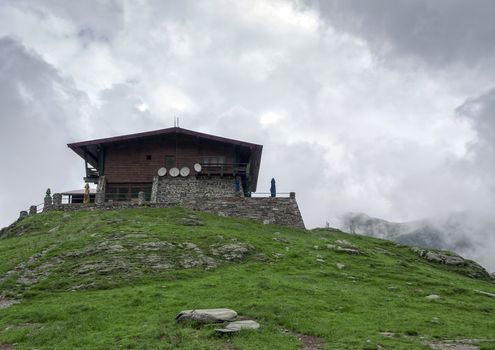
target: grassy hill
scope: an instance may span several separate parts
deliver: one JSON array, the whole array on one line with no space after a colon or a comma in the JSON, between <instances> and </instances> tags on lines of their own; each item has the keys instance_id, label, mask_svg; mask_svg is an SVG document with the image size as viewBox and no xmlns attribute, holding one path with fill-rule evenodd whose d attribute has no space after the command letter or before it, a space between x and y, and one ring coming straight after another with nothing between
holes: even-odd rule
<instances>
[{"instance_id":1,"label":"grassy hill","mask_svg":"<svg viewBox=\"0 0 495 350\"><path fill-rule=\"evenodd\" d=\"M325 229L308 231L261 224L245 220L218 217L179 208L148 209L112 211L49 212L25 219L3 231L0 240L0 349L360 349L429 349L431 344L439 349L448 345L444 340L469 339L481 349L495 349L495 299L475 291L495 293L494 282L467 277L444 265L430 262L420 257L409 248L388 241L346 234L336 230ZM229 336L217 336L213 330L214 326L194 327L175 324L174 317L182 309L230 307L242 315L256 320L262 325L259 330L243 332ZM432 293L441 297L435 300L426 299Z\"/></svg>"}]
</instances>

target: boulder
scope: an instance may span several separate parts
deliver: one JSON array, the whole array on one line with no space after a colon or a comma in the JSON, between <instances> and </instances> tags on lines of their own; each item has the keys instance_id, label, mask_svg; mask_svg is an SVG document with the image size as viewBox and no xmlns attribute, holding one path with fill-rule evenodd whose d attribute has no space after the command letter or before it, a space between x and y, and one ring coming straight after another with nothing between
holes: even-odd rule
<instances>
[{"instance_id":1,"label":"boulder","mask_svg":"<svg viewBox=\"0 0 495 350\"><path fill-rule=\"evenodd\" d=\"M445 256L444 260L445 264L452 265L461 265L465 264L465 260L461 257L457 256Z\"/></svg>"},{"instance_id":2,"label":"boulder","mask_svg":"<svg viewBox=\"0 0 495 350\"><path fill-rule=\"evenodd\" d=\"M233 310L225 308L221 308L217 309L201 309L189 310L181 311L175 318L176 322L178 323L186 321L190 321L199 323L203 324L214 323L220 323L233 320L237 317L237 313Z\"/></svg>"},{"instance_id":3,"label":"boulder","mask_svg":"<svg viewBox=\"0 0 495 350\"><path fill-rule=\"evenodd\" d=\"M257 329L261 326L256 321L252 320L241 320L243 321L239 321L228 323L224 328L220 329L215 329L215 331L222 333L227 333L238 332L242 330L252 330Z\"/></svg>"},{"instance_id":4,"label":"boulder","mask_svg":"<svg viewBox=\"0 0 495 350\"><path fill-rule=\"evenodd\" d=\"M358 255L360 254L359 250L352 248L347 248L339 246L337 246L336 251L343 252L354 255Z\"/></svg>"},{"instance_id":5,"label":"boulder","mask_svg":"<svg viewBox=\"0 0 495 350\"><path fill-rule=\"evenodd\" d=\"M425 299L430 300L436 300L440 299L440 296L435 294L433 294L426 296Z\"/></svg>"},{"instance_id":6,"label":"boulder","mask_svg":"<svg viewBox=\"0 0 495 350\"><path fill-rule=\"evenodd\" d=\"M336 240L334 243L340 246L348 248L356 248L352 243L346 240Z\"/></svg>"},{"instance_id":7,"label":"boulder","mask_svg":"<svg viewBox=\"0 0 495 350\"><path fill-rule=\"evenodd\" d=\"M210 252L216 256L220 256L224 259L228 261L233 261L240 260L251 251L255 248L249 244L243 243L231 243L229 244L222 245L218 247L211 247Z\"/></svg>"},{"instance_id":8,"label":"boulder","mask_svg":"<svg viewBox=\"0 0 495 350\"><path fill-rule=\"evenodd\" d=\"M204 224L200 218L196 216L191 215L178 220L177 224L184 226L204 226Z\"/></svg>"},{"instance_id":9,"label":"boulder","mask_svg":"<svg viewBox=\"0 0 495 350\"><path fill-rule=\"evenodd\" d=\"M490 297L495 298L495 294L487 292L486 292L479 290L475 290L476 293L484 295Z\"/></svg>"},{"instance_id":10,"label":"boulder","mask_svg":"<svg viewBox=\"0 0 495 350\"><path fill-rule=\"evenodd\" d=\"M441 263L445 260L443 260L443 255L433 251L427 251L424 256L428 261L436 262L437 263Z\"/></svg>"}]
</instances>

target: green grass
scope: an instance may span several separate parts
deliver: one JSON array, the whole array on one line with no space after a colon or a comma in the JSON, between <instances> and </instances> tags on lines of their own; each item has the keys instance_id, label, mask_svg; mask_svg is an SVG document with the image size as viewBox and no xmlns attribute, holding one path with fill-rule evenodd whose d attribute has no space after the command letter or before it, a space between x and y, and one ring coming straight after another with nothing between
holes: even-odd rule
<instances>
[{"instance_id":1,"label":"green grass","mask_svg":"<svg viewBox=\"0 0 495 350\"><path fill-rule=\"evenodd\" d=\"M427 349L427 341L458 338L495 339L495 299L475 293L475 289L495 293L495 283L469 278L419 258L409 248L373 238L349 235L335 230L303 230L258 224L251 221L219 217L178 208L166 209L138 209L114 211L82 211L70 213L50 212L25 219L9 229L0 240L0 278L20 264L28 262L23 277L39 279L31 284L18 284L21 272L12 273L0 283L0 295L21 300L19 304L0 310L0 344L11 344L17 349L298 349L301 343L288 331L324 338L326 349L376 349L378 344L385 349ZM254 318L261 324L261 329L223 337L215 335L212 325L198 328L175 324L174 317L182 309L229 307L242 315ZM180 267L180 261L191 252L178 244L187 242L196 244L203 253L216 259L218 266L213 269ZM226 261L212 255L209 248L230 243L248 243L254 248L238 262ZM363 253L356 256L334 251L325 246L339 239L348 240ZM168 242L176 248L143 252L136 247L148 242ZM204 226L183 226L180 219L192 215L199 217ZM168 269L152 269L147 262L151 255L154 260L171 265ZM80 274L81 267L99 263L99 269ZM495 341L480 342L481 349L495 349ZM430 294L439 294L441 299L429 302L425 297ZM46 253L37 259L28 259L44 249ZM105 245L119 245L122 249L106 250ZM393 337L383 337L380 332L395 332ZM286 239L288 243L273 241L275 237ZM346 264L340 271L336 263Z\"/></svg>"}]
</instances>

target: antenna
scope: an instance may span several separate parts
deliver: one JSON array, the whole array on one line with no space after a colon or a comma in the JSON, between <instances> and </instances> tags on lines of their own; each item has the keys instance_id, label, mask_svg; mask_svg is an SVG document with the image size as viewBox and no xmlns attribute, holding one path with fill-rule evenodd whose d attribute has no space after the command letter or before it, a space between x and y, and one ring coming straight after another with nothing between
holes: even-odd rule
<instances>
[{"instance_id":1,"label":"antenna","mask_svg":"<svg viewBox=\"0 0 495 350\"><path fill-rule=\"evenodd\" d=\"M175 116L174 117L174 127L179 127L179 117Z\"/></svg>"}]
</instances>

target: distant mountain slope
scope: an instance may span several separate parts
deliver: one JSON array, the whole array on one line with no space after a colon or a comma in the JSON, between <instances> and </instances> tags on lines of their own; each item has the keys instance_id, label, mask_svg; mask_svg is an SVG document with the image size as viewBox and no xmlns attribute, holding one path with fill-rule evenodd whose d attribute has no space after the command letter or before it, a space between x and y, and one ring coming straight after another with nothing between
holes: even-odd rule
<instances>
[{"instance_id":1,"label":"distant mountain slope","mask_svg":"<svg viewBox=\"0 0 495 350\"><path fill-rule=\"evenodd\" d=\"M252 221L214 216L179 208L157 209L144 208L109 211L50 212L27 218L2 231L0 238L0 349L217 349L221 350L248 349L428 349L432 346L450 346L446 340L459 339L459 343L469 341L483 349L494 349L495 309L494 304L495 284L481 267L448 253L415 250L384 240L345 233L332 229L306 230L258 224ZM245 318L257 320L261 326L258 330L223 336L215 335L215 325L200 326L176 324L174 318L181 310L232 308ZM379 221L375 228L387 227L389 235L393 235L393 225Z\"/></svg>"},{"instance_id":2,"label":"distant mountain slope","mask_svg":"<svg viewBox=\"0 0 495 350\"><path fill-rule=\"evenodd\" d=\"M449 250L479 261L495 272L495 257L492 252L495 247L495 221L469 213L464 212L441 217L401 223L390 222L382 219L371 217L362 213L350 213L344 216L341 229L346 232L391 240L400 243L419 247Z\"/></svg>"}]
</instances>

